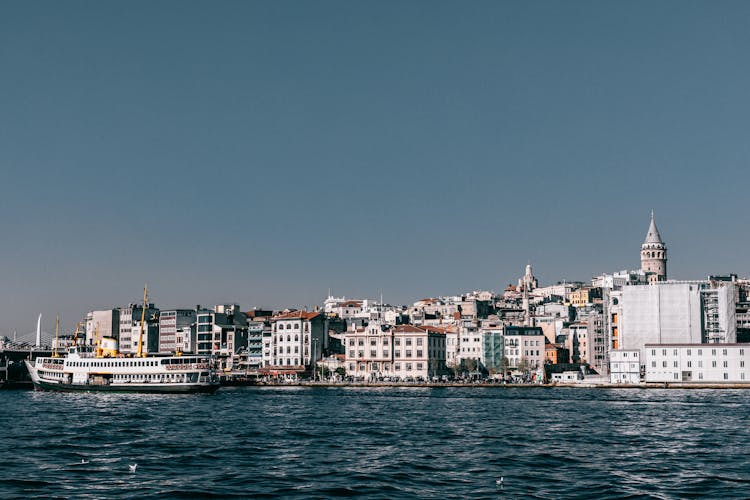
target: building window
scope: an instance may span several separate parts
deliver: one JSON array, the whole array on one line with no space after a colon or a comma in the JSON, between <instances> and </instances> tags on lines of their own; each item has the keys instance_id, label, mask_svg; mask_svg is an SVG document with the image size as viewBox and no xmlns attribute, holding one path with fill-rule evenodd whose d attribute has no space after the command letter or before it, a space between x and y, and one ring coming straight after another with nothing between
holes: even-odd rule
<instances>
[{"instance_id":1,"label":"building window","mask_svg":"<svg viewBox=\"0 0 750 500\"><path fill-rule=\"evenodd\" d=\"M715 368L717 366L716 361L712 361L712 367Z\"/></svg>"},{"instance_id":2,"label":"building window","mask_svg":"<svg viewBox=\"0 0 750 500\"><path fill-rule=\"evenodd\" d=\"M728 362L726 361L723 362L723 367L726 368L728 367Z\"/></svg>"},{"instance_id":3,"label":"building window","mask_svg":"<svg viewBox=\"0 0 750 500\"><path fill-rule=\"evenodd\" d=\"M724 380L728 380L728 373L725 372L723 375Z\"/></svg>"},{"instance_id":4,"label":"building window","mask_svg":"<svg viewBox=\"0 0 750 500\"><path fill-rule=\"evenodd\" d=\"M422 346L423 344L423 339L421 338L417 338L416 341L416 345L418 346Z\"/></svg>"}]
</instances>

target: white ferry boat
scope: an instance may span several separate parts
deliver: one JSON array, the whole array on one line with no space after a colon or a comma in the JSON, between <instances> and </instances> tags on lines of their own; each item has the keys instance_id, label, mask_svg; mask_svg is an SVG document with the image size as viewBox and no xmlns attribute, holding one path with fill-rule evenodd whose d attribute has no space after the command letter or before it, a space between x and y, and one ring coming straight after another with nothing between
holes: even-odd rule
<instances>
[{"instance_id":1,"label":"white ferry boat","mask_svg":"<svg viewBox=\"0 0 750 500\"><path fill-rule=\"evenodd\" d=\"M144 290L137 355L129 357L120 355L117 340L109 337L98 338L98 327L95 335L97 339L96 347L78 345L78 327L75 334L73 343L66 356L60 357L55 349L51 357L42 357L25 362L36 390L75 391L100 391L158 393L176 393L215 392L220 386L219 378L211 358L204 356L147 356L143 351L145 313L148 308L147 291L145 286ZM56 324L56 342L58 336L59 318Z\"/></svg>"},{"instance_id":2,"label":"white ferry boat","mask_svg":"<svg viewBox=\"0 0 750 500\"><path fill-rule=\"evenodd\" d=\"M100 348L88 351L80 346L73 346L65 357L41 357L32 361L26 360L26 365L36 390L75 391L101 391L155 393L182 393L215 392L219 387L219 379L209 357L192 355L160 357L155 356L137 357L126 357L112 356L114 349ZM101 345L112 345L113 339L104 338Z\"/></svg>"}]
</instances>

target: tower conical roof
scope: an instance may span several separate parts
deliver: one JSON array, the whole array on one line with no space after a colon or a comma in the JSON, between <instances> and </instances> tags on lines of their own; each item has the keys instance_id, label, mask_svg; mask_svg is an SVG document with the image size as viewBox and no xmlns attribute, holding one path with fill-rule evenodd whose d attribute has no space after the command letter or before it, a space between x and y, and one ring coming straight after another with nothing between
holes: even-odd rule
<instances>
[{"instance_id":1,"label":"tower conical roof","mask_svg":"<svg viewBox=\"0 0 750 500\"><path fill-rule=\"evenodd\" d=\"M655 223L653 209L651 213L651 218L649 228L645 239L644 244L663 244L661 237Z\"/></svg>"}]
</instances>

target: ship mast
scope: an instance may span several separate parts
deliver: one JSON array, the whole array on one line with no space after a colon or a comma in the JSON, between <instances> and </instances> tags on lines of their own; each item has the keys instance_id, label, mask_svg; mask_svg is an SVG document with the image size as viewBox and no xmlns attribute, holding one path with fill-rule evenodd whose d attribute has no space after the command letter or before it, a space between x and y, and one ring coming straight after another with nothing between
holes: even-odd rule
<instances>
[{"instance_id":1,"label":"ship mast","mask_svg":"<svg viewBox=\"0 0 750 500\"><path fill-rule=\"evenodd\" d=\"M139 340L137 357L145 357L145 354L143 352L143 340L144 328L145 316L147 304L147 285L144 285L143 305L141 318Z\"/></svg>"}]
</instances>

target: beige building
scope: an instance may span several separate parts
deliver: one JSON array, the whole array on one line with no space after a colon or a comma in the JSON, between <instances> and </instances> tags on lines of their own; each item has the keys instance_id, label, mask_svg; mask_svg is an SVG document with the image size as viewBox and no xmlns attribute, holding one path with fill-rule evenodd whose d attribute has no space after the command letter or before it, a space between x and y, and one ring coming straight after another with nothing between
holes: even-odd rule
<instances>
[{"instance_id":1,"label":"beige building","mask_svg":"<svg viewBox=\"0 0 750 500\"><path fill-rule=\"evenodd\" d=\"M508 367L512 369L517 369L521 367L525 367L529 370L537 370L543 367L546 355L545 350L546 338L542 332L541 328L535 327L511 326L506 326L503 333L504 337L504 347L505 357L508 361Z\"/></svg>"},{"instance_id":2,"label":"beige building","mask_svg":"<svg viewBox=\"0 0 750 500\"><path fill-rule=\"evenodd\" d=\"M602 299L602 292L601 288L595 287L584 287L570 293L569 296L570 304L576 307L584 307L593 304L596 299Z\"/></svg>"},{"instance_id":3,"label":"beige building","mask_svg":"<svg viewBox=\"0 0 750 500\"><path fill-rule=\"evenodd\" d=\"M364 328L346 331L343 335L343 340L346 351L346 366L347 375L367 379L375 379L385 377L396 377L403 380L409 378L424 379L443 374L446 368L446 336L444 331L430 327L407 325L394 326L372 321Z\"/></svg>"}]
</instances>

